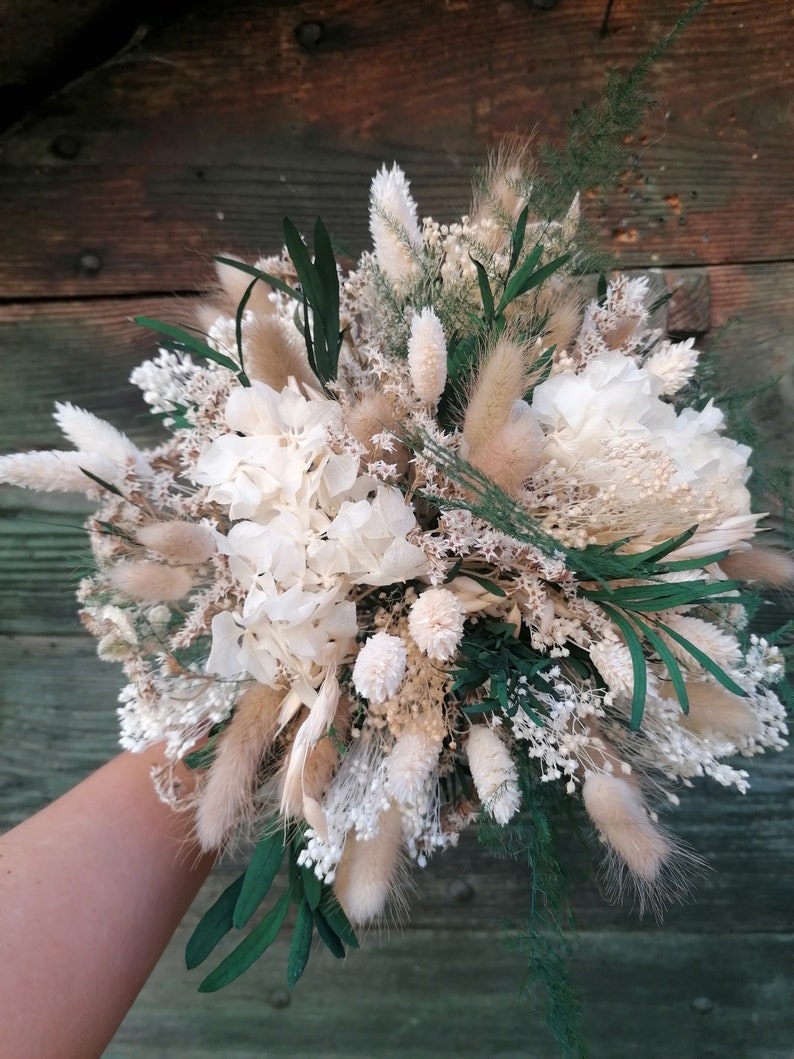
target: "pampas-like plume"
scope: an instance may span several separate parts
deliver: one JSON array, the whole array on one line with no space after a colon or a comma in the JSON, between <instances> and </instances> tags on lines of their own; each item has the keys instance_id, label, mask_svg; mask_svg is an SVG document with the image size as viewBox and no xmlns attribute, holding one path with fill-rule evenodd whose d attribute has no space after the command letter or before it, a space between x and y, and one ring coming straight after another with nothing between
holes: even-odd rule
<instances>
[{"instance_id":1,"label":"pampas-like plume","mask_svg":"<svg viewBox=\"0 0 794 1059\"><path fill-rule=\"evenodd\" d=\"M145 602L168 602L177 600L185 596L192 587L192 578L185 568L147 560L138 561L123 560L118 562L108 571L107 578L111 585L117 590L128 597Z\"/></svg>"},{"instance_id":2,"label":"pampas-like plume","mask_svg":"<svg viewBox=\"0 0 794 1059\"><path fill-rule=\"evenodd\" d=\"M276 316L261 316L245 331L244 350L245 369L249 377L263 382L280 392L292 376L302 386L317 387L319 382L309 366L305 345L296 329Z\"/></svg>"},{"instance_id":3,"label":"pampas-like plume","mask_svg":"<svg viewBox=\"0 0 794 1059\"><path fill-rule=\"evenodd\" d=\"M222 293L223 309L234 316L240 303L253 279L251 275L244 271L216 261L215 266ZM272 315L274 311L274 306L269 297L272 288L263 281L258 281L253 287L245 308L259 317ZM235 256L230 254L225 256L232 258Z\"/></svg>"},{"instance_id":4,"label":"pampas-like plume","mask_svg":"<svg viewBox=\"0 0 794 1059\"><path fill-rule=\"evenodd\" d=\"M529 476L541 463L545 436L531 409L524 401L516 402L514 416L476 448L470 451L469 462L493 481L508 494L516 494Z\"/></svg>"},{"instance_id":5,"label":"pampas-like plume","mask_svg":"<svg viewBox=\"0 0 794 1059\"><path fill-rule=\"evenodd\" d=\"M392 283L398 284L412 274L416 267L414 251L420 247L422 238L416 204L409 192L409 184L402 169L394 163L390 171L384 165L374 178L371 185L369 218L375 256L379 265Z\"/></svg>"},{"instance_id":6,"label":"pampas-like plume","mask_svg":"<svg viewBox=\"0 0 794 1059\"><path fill-rule=\"evenodd\" d=\"M484 176L475 187L475 193L471 208L472 221L476 224L490 217L512 227L526 203L518 189L519 182L529 177L533 168L529 141L516 138L502 141L496 153L490 156Z\"/></svg>"},{"instance_id":7,"label":"pampas-like plume","mask_svg":"<svg viewBox=\"0 0 794 1059\"><path fill-rule=\"evenodd\" d=\"M688 730L699 735L711 732L723 735L737 745L749 738L762 735L763 725L747 700L731 693L716 683L687 683L686 687L690 713L679 715L679 723ZM676 695L671 682L665 681L660 683L659 694L666 698L675 699Z\"/></svg>"},{"instance_id":8,"label":"pampas-like plume","mask_svg":"<svg viewBox=\"0 0 794 1059\"><path fill-rule=\"evenodd\" d=\"M129 438L106 421L70 403L56 403L54 418L65 437L73 444L75 448L84 452L96 453L123 466L129 459L147 469L148 464L140 450Z\"/></svg>"},{"instance_id":9,"label":"pampas-like plume","mask_svg":"<svg viewBox=\"0 0 794 1059\"><path fill-rule=\"evenodd\" d=\"M750 581L756 581L770 586L779 587L791 586L794 582L794 559L785 553L762 548L751 548L733 552L719 562L720 568L731 578Z\"/></svg>"},{"instance_id":10,"label":"pampas-like plume","mask_svg":"<svg viewBox=\"0 0 794 1059\"><path fill-rule=\"evenodd\" d=\"M205 784L200 793L196 816L196 835L203 850L218 849L231 834L240 820L252 812L251 802L258 785L260 764L278 729L278 717L285 691L262 685L254 685L240 697L230 722L219 738L218 747Z\"/></svg>"},{"instance_id":11,"label":"pampas-like plume","mask_svg":"<svg viewBox=\"0 0 794 1059\"><path fill-rule=\"evenodd\" d=\"M447 351L446 340L441 322L435 312L430 306L412 316L407 358L414 390L421 401L432 408L435 407L445 388L447 377Z\"/></svg>"},{"instance_id":12,"label":"pampas-like plume","mask_svg":"<svg viewBox=\"0 0 794 1059\"><path fill-rule=\"evenodd\" d=\"M604 840L625 864L637 882L653 887L672 851L670 842L653 822L637 786L628 780L611 774L591 772L585 779L582 789L583 801L588 814Z\"/></svg>"},{"instance_id":13,"label":"pampas-like plume","mask_svg":"<svg viewBox=\"0 0 794 1059\"><path fill-rule=\"evenodd\" d=\"M466 751L474 785L486 812L504 827L519 809L521 800L516 768L506 745L495 731L484 725L475 725L470 729L466 746Z\"/></svg>"},{"instance_id":14,"label":"pampas-like plume","mask_svg":"<svg viewBox=\"0 0 794 1059\"><path fill-rule=\"evenodd\" d=\"M485 446L494 433L511 419L516 401L522 400L527 387L526 355L524 348L508 335L502 335L483 360L469 398L464 419L463 434L470 452L475 452Z\"/></svg>"},{"instance_id":15,"label":"pampas-like plume","mask_svg":"<svg viewBox=\"0 0 794 1059\"><path fill-rule=\"evenodd\" d=\"M581 327L582 317L581 297L578 291L570 289L562 296L552 298L548 311L548 318L544 332L544 345L547 349L553 345L558 354L572 346Z\"/></svg>"},{"instance_id":16,"label":"pampas-like plume","mask_svg":"<svg viewBox=\"0 0 794 1059\"><path fill-rule=\"evenodd\" d=\"M51 450L14 454L0 457L0 482L44 492L80 492L95 500L106 495L104 488L88 475L85 471L114 486L122 485L122 470L118 464L108 458L92 453Z\"/></svg>"},{"instance_id":17,"label":"pampas-like plume","mask_svg":"<svg viewBox=\"0 0 794 1059\"><path fill-rule=\"evenodd\" d=\"M345 411L345 424L359 443L364 446L366 459L371 462L383 460L388 463L396 465L398 474L402 476L406 471L410 455L405 445L395 439L390 450L372 440L386 431L396 431L399 427L399 420L392 397L380 391L373 391L364 394L354 403L348 406Z\"/></svg>"},{"instance_id":18,"label":"pampas-like plume","mask_svg":"<svg viewBox=\"0 0 794 1059\"><path fill-rule=\"evenodd\" d=\"M207 561L215 552L215 542L210 530L203 526L178 520L153 522L141 527L137 532L137 539L140 544L179 565L199 565Z\"/></svg>"},{"instance_id":19,"label":"pampas-like plume","mask_svg":"<svg viewBox=\"0 0 794 1059\"><path fill-rule=\"evenodd\" d=\"M353 833L348 835L342 856L336 871L334 887L337 898L351 923L358 925L363 925L381 916L399 878L400 854L402 843L402 821L399 809L392 804L379 818L377 835L368 840L358 840Z\"/></svg>"}]
</instances>

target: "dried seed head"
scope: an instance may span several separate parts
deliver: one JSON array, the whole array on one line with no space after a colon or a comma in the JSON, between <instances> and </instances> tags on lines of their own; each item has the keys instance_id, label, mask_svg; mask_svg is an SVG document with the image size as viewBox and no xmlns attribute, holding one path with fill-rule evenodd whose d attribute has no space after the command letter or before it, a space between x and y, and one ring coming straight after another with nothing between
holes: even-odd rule
<instances>
[{"instance_id":1,"label":"dried seed head","mask_svg":"<svg viewBox=\"0 0 794 1059\"><path fill-rule=\"evenodd\" d=\"M528 384L525 348L508 335L502 335L481 363L468 403L464 419L463 434L470 451L475 451L486 443L494 432L510 420L516 402L523 399Z\"/></svg>"},{"instance_id":2,"label":"dried seed head","mask_svg":"<svg viewBox=\"0 0 794 1059\"><path fill-rule=\"evenodd\" d=\"M733 552L719 563L720 568L731 578L758 582L777 587L784 587L794 583L794 559L785 553L768 549L750 547L744 550Z\"/></svg>"},{"instance_id":3,"label":"dried seed head","mask_svg":"<svg viewBox=\"0 0 794 1059\"><path fill-rule=\"evenodd\" d=\"M192 586L192 578L185 568L147 560L139 561L123 560L116 563L108 572L108 580L115 589L130 598L146 602L163 602L174 601L186 596Z\"/></svg>"},{"instance_id":4,"label":"dried seed head","mask_svg":"<svg viewBox=\"0 0 794 1059\"><path fill-rule=\"evenodd\" d=\"M686 687L689 704L689 713L685 715L682 710L678 722L688 730L699 735L710 732L721 734L737 744L762 733L763 727L759 718L748 701L731 693L716 683L687 683ZM674 700L676 696L671 682L660 682L659 694Z\"/></svg>"},{"instance_id":5,"label":"dried seed head","mask_svg":"<svg viewBox=\"0 0 794 1059\"><path fill-rule=\"evenodd\" d=\"M372 391L364 394L345 410L345 423L358 442L364 446L366 459L371 462L382 460L388 463L396 465L398 475L404 475L408 465L409 453L406 447L395 439L389 450L372 440L387 431L398 430L399 420L393 398L381 391Z\"/></svg>"},{"instance_id":6,"label":"dried seed head","mask_svg":"<svg viewBox=\"0 0 794 1059\"><path fill-rule=\"evenodd\" d=\"M447 353L446 340L441 322L432 308L428 307L413 315L408 346L408 362L414 390L421 401L432 408L435 407L445 388L447 377Z\"/></svg>"},{"instance_id":7,"label":"dried seed head","mask_svg":"<svg viewBox=\"0 0 794 1059\"><path fill-rule=\"evenodd\" d=\"M240 822L254 817L254 797L258 787L261 762L277 731L279 714L285 690L255 684L240 697L230 722L219 738L218 745L206 782L200 792L196 815L196 835L203 850L212 850L221 847Z\"/></svg>"},{"instance_id":8,"label":"dried seed head","mask_svg":"<svg viewBox=\"0 0 794 1059\"><path fill-rule=\"evenodd\" d=\"M179 565L199 565L207 561L215 552L215 543L212 533L206 527L192 523L174 520L153 522L141 527L137 532L138 542L150 550Z\"/></svg>"},{"instance_id":9,"label":"dried seed head","mask_svg":"<svg viewBox=\"0 0 794 1059\"><path fill-rule=\"evenodd\" d=\"M530 408L522 401L523 409L488 438L484 443L469 453L469 462L509 494L517 494L529 476L541 463L545 435Z\"/></svg>"},{"instance_id":10,"label":"dried seed head","mask_svg":"<svg viewBox=\"0 0 794 1059\"><path fill-rule=\"evenodd\" d=\"M263 316L256 319L252 326L246 328L243 348L245 369L249 377L264 382L279 392L287 385L289 377L295 378L299 384L317 388L319 382L309 366L305 345L296 328L275 316Z\"/></svg>"},{"instance_id":11,"label":"dried seed head","mask_svg":"<svg viewBox=\"0 0 794 1059\"><path fill-rule=\"evenodd\" d=\"M672 851L671 844L653 822L636 785L621 777L603 773L590 773L585 779L582 789L583 801L588 814L602 837L627 866L632 873L641 883L654 884Z\"/></svg>"},{"instance_id":12,"label":"dried seed head","mask_svg":"<svg viewBox=\"0 0 794 1059\"><path fill-rule=\"evenodd\" d=\"M352 924L366 924L382 915L399 879L400 857L402 842L402 818L397 806L392 805L380 815L377 834L369 840L359 840L352 834L348 835L343 854L336 871L334 887L337 898Z\"/></svg>"}]
</instances>

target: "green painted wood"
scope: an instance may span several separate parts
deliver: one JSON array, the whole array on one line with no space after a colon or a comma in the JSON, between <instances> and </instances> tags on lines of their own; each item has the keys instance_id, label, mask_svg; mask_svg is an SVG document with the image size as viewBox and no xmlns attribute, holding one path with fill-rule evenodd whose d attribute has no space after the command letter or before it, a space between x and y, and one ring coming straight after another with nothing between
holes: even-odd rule
<instances>
[{"instance_id":1,"label":"green painted wood","mask_svg":"<svg viewBox=\"0 0 794 1059\"><path fill-rule=\"evenodd\" d=\"M284 1008L286 944L277 942L267 963L256 965L253 984L241 981L212 997L184 993L177 960L163 960L105 1055L112 1059L276 1059L327 1059L456 1056L510 1059L554 1059L556 1052L538 1015L516 998L522 971L515 957L502 951L493 935L462 926L456 929L391 936L382 949L375 937L342 967L330 968L331 957L319 952ZM593 1059L733 1059L790 1059L793 1026L790 977L794 948L791 937L751 934L743 936L739 959L734 939L665 932L629 937L600 932L582 935L575 961L576 978L585 995L584 1016Z\"/></svg>"}]
</instances>

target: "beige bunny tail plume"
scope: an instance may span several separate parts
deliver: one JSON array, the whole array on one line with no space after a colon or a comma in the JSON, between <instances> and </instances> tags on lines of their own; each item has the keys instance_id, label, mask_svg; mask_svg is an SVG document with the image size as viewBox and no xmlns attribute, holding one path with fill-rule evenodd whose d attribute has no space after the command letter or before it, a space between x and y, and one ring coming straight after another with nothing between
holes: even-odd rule
<instances>
[{"instance_id":1,"label":"beige bunny tail plume","mask_svg":"<svg viewBox=\"0 0 794 1059\"><path fill-rule=\"evenodd\" d=\"M794 585L794 559L786 553L769 549L751 547L744 550L738 550L730 554L719 563L720 568L731 578L752 581L776 587L790 587Z\"/></svg>"},{"instance_id":2,"label":"beige bunny tail plume","mask_svg":"<svg viewBox=\"0 0 794 1059\"><path fill-rule=\"evenodd\" d=\"M695 857L674 842L663 830L649 812L638 785L630 779L606 773L590 773L585 779L582 790L584 805L609 853L606 865L607 890L613 898L619 899L627 889L634 890L641 914L648 907L659 919L664 908L673 900L680 897L686 891L685 864L697 862Z\"/></svg>"},{"instance_id":3,"label":"beige bunny tail plume","mask_svg":"<svg viewBox=\"0 0 794 1059\"><path fill-rule=\"evenodd\" d=\"M392 804L380 817L377 835L366 841L359 840L352 834L348 835L343 854L336 872L334 887L338 900L353 925L364 925L380 918L383 914L390 899L395 895L400 875L400 865L402 842L402 819L398 808Z\"/></svg>"},{"instance_id":4,"label":"beige bunny tail plume","mask_svg":"<svg viewBox=\"0 0 794 1059\"><path fill-rule=\"evenodd\" d=\"M284 697L284 690L256 684L241 697L230 722L219 738L217 751L206 781L200 792L196 815L196 834L202 848L206 850L219 849L231 835L239 823L251 815L251 803L258 786L261 763L277 731L280 708Z\"/></svg>"}]
</instances>

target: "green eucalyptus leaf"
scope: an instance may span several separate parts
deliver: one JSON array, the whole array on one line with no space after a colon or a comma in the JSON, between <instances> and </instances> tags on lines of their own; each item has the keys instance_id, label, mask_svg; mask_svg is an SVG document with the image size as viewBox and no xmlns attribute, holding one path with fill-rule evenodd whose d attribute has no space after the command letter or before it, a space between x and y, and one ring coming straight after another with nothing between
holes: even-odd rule
<instances>
[{"instance_id":1,"label":"green eucalyptus leaf","mask_svg":"<svg viewBox=\"0 0 794 1059\"><path fill-rule=\"evenodd\" d=\"M278 830L264 836L259 842L252 855L244 876L243 886L234 913L234 926L240 929L246 925L269 891L282 864L285 849L283 833Z\"/></svg>"},{"instance_id":2,"label":"green eucalyptus leaf","mask_svg":"<svg viewBox=\"0 0 794 1059\"><path fill-rule=\"evenodd\" d=\"M184 329L143 316L136 316L133 321L137 324L161 334L193 353L200 358L210 360L228 369L237 375L241 372L240 366L231 359L215 350L206 343L194 336Z\"/></svg>"},{"instance_id":3,"label":"green eucalyptus leaf","mask_svg":"<svg viewBox=\"0 0 794 1059\"><path fill-rule=\"evenodd\" d=\"M717 663L683 636L658 620L654 622L656 627L665 633L682 647L727 690L740 697L745 697L746 693Z\"/></svg>"},{"instance_id":4,"label":"green eucalyptus leaf","mask_svg":"<svg viewBox=\"0 0 794 1059\"><path fill-rule=\"evenodd\" d=\"M651 628L635 619L636 623L651 646L656 651L667 670L674 688L678 700L685 715L689 714L689 699L684 679L678 661L659 635Z\"/></svg>"},{"instance_id":5,"label":"green eucalyptus leaf","mask_svg":"<svg viewBox=\"0 0 794 1059\"><path fill-rule=\"evenodd\" d=\"M81 472L101 487L113 494L123 499L126 499L120 489L116 486L108 482L84 468L80 468Z\"/></svg>"},{"instance_id":6,"label":"green eucalyptus leaf","mask_svg":"<svg viewBox=\"0 0 794 1059\"><path fill-rule=\"evenodd\" d=\"M300 294L288 284L282 280L249 264L230 258L216 255L212 259L222 264L235 268L264 282L274 289L286 294L296 300L300 300Z\"/></svg>"},{"instance_id":7,"label":"green eucalyptus leaf","mask_svg":"<svg viewBox=\"0 0 794 1059\"><path fill-rule=\"evenodd\" d=\"M485 321L490 322L494 317L494 301L487 273L483 265L470 254L469 257L476 269L478 282Z\"/></svg>"},{"instance_id":8,"label":"green eucalyptus leaf","mask_svg":"<svg viewBox=\"0 0 794 1059\"><path fill-rule=\"evenodd\" d=\"M320 911L338 938L347 946L354 949L359 949L359 943L352 926L332 890L327 888L319 906Z\"/></svg>"},{"instance_id":9,"label":"green eucalyptus leaf","mask_svg":"<svg viewBox=\"0 0 794 1059\"><path fill-rule=\"evenodd\" d=\"M281 896L274 906L240 943L201 983L198 988L200 992L214 992L229 984L246 971L266 950L276 938L286 916L292 897L292 890L288 889Z\"/></svg>"},{"instance_id":10,"label":"green eucalyptus leaf","mask_svg":"<svg viewBox=\"0 0 794 1059\"><path fill-rule=\"evenodd\" d=\"M228 886L204 914L194 930L186 945L185 960L188 971L194 969L206 959L222 939L233 928L233 911L243 883L243 875L240 876Z\"/></svg>"},{"instance_id":11,"label":"green eucalyptus leaf","mask_svg":"<svg viewBox=\"0 0 794 1059\"><path fill-rule=\"evenodd\" d=\"M331 927L327 920L319 908L314 908L312 912L315 927L320 938L335 958L340 959L345 958L346 952L343 944Z\"/></svg>"},{"instance_id":12,"label":"green eucalyptus leaf","mask_svg":"<svg viewBox=\"0 0 794 1059\"><path fill-rule=\"evenodd\" d=\"M318 878L314 871L314 869L305 865L300 865L300 872L304 895L306 900L313 911L318 908L323 892L323 885L322 880Z\"/></svg>"},{"instance_id":13,"label":"green eucalyptus leaf","mask_svg":"<svg viewBox=\"0 0 794 1059\"><path fill-rule=\"evenodd\" d=\"M531 251L518 269L510 278L506 284L496 314L501 315L506 307L517 297L521 286L533 273L543 255L543 246L539 243Z\"/></svg>"},{"instance_id":14,"label":"green eucalyptus leaf","mask_svg":"<svg viewBox=\"0 0 794 1059\"><path fill-rule=\"evenodd\" d=\"M628 619L614 608L601 602L602 608L623 634L625 640L630 653L633 672L633 689L630 726L632 730L639 730L644 710L647 687L647 672L644 654L641 643L634 627Z\"/></svg>"},{"instance_id":15,"label":"green eucalyptus leaf","mask_svg":"<svg viewBox=\"0 0 794 1059\"><path fill-rule=\"evenodd\" d=\"M527 204L522 210L517 220L511 236L511 254L508 266L507 275L509 276L515 268L523 248L529 209Z\"/></svg>"},{"instance_id":16,"label":"green eucalyptus leaf","mask_svg":"<svg viewBox=\"0 0 794 1059\"><path fill-rule=\"evenodd\" d=\"M293 988L304 972L309 960L314 926L314 920L311 907L305 897L299 901L295 925L292 936L288 959L287 979L289 987Z\"/></svg>"}]
</instances>

